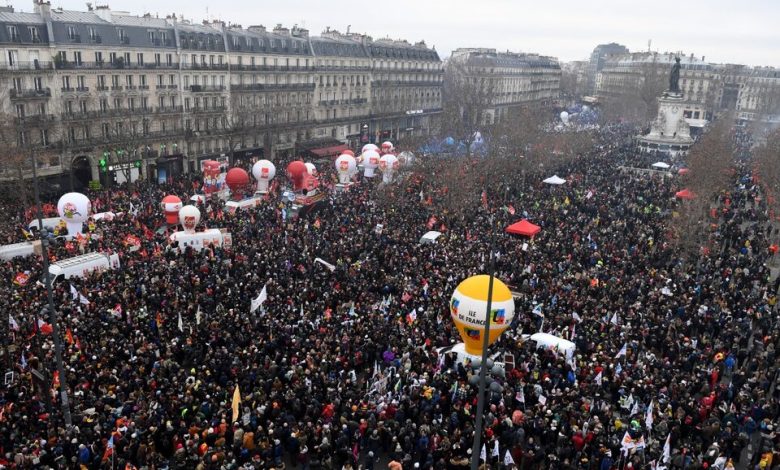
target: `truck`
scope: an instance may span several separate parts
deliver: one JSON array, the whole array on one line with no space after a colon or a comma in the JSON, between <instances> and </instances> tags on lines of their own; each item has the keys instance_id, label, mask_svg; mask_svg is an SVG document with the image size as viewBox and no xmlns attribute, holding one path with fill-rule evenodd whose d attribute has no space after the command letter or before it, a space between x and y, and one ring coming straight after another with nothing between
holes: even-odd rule
<instances>
[{"instance_id":1,"label":"truck","mask_svg":"<svg viewBox=\"0 0 780 470\"><path fill-rule=\"evenodd\" d=\"M53 276L55 281L62 279L68 279L72 277L85 277L94 272L104 271L116 269L120 268L120 260L118 254L110 254L99 252L95 252L57 261L49 266L49 273Z\"/></svg>"}]
</instances>

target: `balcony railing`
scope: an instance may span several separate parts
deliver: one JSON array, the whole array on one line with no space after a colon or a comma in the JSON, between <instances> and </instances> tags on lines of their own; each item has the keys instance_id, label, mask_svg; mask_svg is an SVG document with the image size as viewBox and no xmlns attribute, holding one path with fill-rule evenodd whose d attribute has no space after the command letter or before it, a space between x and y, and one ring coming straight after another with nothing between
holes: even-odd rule
<instances>
[{"instance_id":1,"label":"balcony railing","mask_svg":"<svg viewBox=\"0 0 780 470\"><path fill-rule=\"evenodd\" d=\"M225 90L225 87L220 85L190 85L190 92L220 92Z\"/></svg>"},{"instance_id":2,"label":"balcony railing","mask_svg":"<svg viewBox=\"0 0 780 470\"><path fill-rule=\"evenodd\" d=\"M195 63L196 64L190 63L183 63L182 66L183 69L196 70L228 70L228 63L218 64L209 64L199 63L201 64Z\"/></svg>"},{"instance_id":3,"label":"balcony railing","mask_svg":"<svg viewBox=\"0 0 780 470\"><path fill-rule=\"evenodd\" d=\"M280 91L314 91L315 85L311 83L295 83L293 84L243 84L231 85L231 89L234 91L273 91L277 90Z\"/></svg>"},{"instance_id":4,"label":"balcony railing","mask_svg":"<svg viewBox=\"0 0 780 470\"><path fill-rule=\"evenodd\" d=\"M165 114L180 113L184 110L182 106L168 106L166 107L159 107L154 110L155 115L156 114Z\"/></svg>"},{"instance_id":5,"label":"balcony railing","mask_svg":"<svg viewBox=\"0 0 780 470\"><path fill-rule=\"evenodd\" d=\"M226 106L220 106L212 107L214 106L206 108L204 107L191 107L188 111L195 114L216 113L221 113L226 110Z\"/></svg>"},{"instance_id":6,"label":"balcony railing","mask_svg":"<svg viewBox=\"0 0 780 470\"><path fill-rule=\"evenodd\" d=\"M129 63L122 61L110 62L112 61L82 61L80 62L60 62L56 63L56 68L64 70L74 70L107 69L124 69L133 70L156 69L178 69L178 63L171 63L170 65L166 63L146 63L142 64L134 63Z\"/></svg>"},{"instance_id":7,"label":"balcony railing","mask_svg":"<svg viewBox=\"0 0 780 470\"><path fill-rule=\"evenodd\" d=\"M54 68L53 63L49 61L37 61L17 62L11 65L7 64L0 64L0 71L30 71L53 70Z\"/></svg>"},{"instance_id":8,"label":"balcony railing","mask_svg":"<svg viewBox=\"0 0 780 470\"><path fill-rule=\"evenodd\" d=\"M15 117L15 123L20 126L34 125L38 125L48 123L54 121L55 116L50 114L40 114L36 115L31 115L20 117Z\"/></svg>"},{"instance_id":9,"label":"balcony railing","mask_svg":"<svg viewBox=\"0 0 780 470\"><path fill-rule=\"evenodd\" d=\"M51 97L51 92L50 88L44 88L40 89L22 90L10 89L10 98L13 99L40 98L47 98Z\"/></svg>"},{"instance_id":10,"label":"balcony railing","mask_svg":"<svg viewBox=\"0 0 780 470\"><path fill-rule=\"evenodd\" d=\"M426 81L420 80L412 81L390 80L376 80L371 82L372 86L384 87L389 86L397 86L401 87L408 86L441 86L444 84L440 81Z\"/></svg>"}]
</instances>

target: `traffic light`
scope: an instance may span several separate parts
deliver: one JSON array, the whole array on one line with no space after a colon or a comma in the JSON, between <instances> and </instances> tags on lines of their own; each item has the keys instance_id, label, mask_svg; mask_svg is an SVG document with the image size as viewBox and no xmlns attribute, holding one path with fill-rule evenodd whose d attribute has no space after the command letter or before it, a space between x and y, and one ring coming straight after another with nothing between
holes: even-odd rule
<instances>
[{"instance_id":1,"label":"traffic light","mask_svg":"<svg viewBox=\"0 0 780 470\"><path fill-rule=\"evenodd\" d=\"M101 171L105 172L107 169L107 164L109 156L110 155L108 151L104 151L102 157L99 161L99 167Z\"/></svg>"},{"instance_id":2,"label":"traffic light","mask_svg":"<svg viewBox=\"0 0 780 470\"><path fill-rule=\"evenodd\" d=\"M141 166L141 160L139 159L134 162L134 166L137 168L140 168Z\"/></svg>"}]
</instances>

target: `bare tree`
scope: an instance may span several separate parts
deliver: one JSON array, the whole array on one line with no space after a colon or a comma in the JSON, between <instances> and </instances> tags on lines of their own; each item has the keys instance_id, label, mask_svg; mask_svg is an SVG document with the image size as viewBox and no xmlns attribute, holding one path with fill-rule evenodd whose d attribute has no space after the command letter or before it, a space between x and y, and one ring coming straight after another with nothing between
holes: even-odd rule
<instances>
[{"instance_id":1,"label":"bare tree","mask_svg":"<svg viewBox=\"0 0 780 470\"><path fill-rule=\"evenodd\" d=\"M494 92L494 81L472 72L470 66L460 60L450 60L447 65L443 89L443 111L441 115L441 129L443 133L463 142L466 146L467 154L470 154L471 146L475 139L476 132L486 127L486 117L492 108Z\"/></svg>"},{"instance_id":2,"label":"bare tree","mask_svg":"<svg viewBox=\"0 0 780 470\"><path fill-rule=\"evenodd\" d=\"M705 133L691 148L688 158L689 171L684 180L687 189L694 194L693 199L683 200L679 207L679 216L673 220L672 228L676 235L675 239L682 255L692 262L699 256L701 248L708 236L708 227L711 222L710 213L711 209L716 208L723 190L727 188L734 173L734 150L731 138L731 127L734 115L727 115L716 121L707 129Z\"/></svg>"},{"instance_id":3,"label":"bare tree","mask_svg":"<svg viewBox=\"0 0 780 470\"><path fill-rule=\"evenodd\" d=\"M17 197L26 207L31 199L24 177L32 170L31 161L31 150L30 142L24 140L30 137L28 131L20 118L3 113L0 117L0 157L3 163L3 179L8 179L12 186L9 195Z\"/></svg>"},{"instance_id":4,"label":"bare tree","mask_svg":"<svg viewBox=\"0 0 780 470\"><path fill-rule=\"evenodd\" d=\"M132 169L139 167L143 158L151 154L152 150L148 145L152 136L151 127L151 120L148 109L141 109L126 116L122 120L116 121L109 128L109 134L106 138L108 144L103 148L102 156L106 161L107 168L112 168L121 173L127 183L132 183ZM107 178L107 183L110 187L110 178Z\"/></svg>"}]
</instances>

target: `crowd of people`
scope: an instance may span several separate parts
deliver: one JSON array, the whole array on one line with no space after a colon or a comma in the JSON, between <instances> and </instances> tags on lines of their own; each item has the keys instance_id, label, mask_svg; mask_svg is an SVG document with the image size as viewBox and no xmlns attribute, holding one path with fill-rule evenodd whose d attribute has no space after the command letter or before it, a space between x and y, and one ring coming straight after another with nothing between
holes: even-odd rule
<instances>
[{"instance_id":1,"label":"crowd of people","mask_svg":"<svg viewBox=\"0 0 780 470\"><path fill-rule=\"evenodd\" d=\"M491 270L491 245L496 275L515 292L516 319L491 350L504 358L504 373L495 377L502 389L488 392L483 433L485 468L552 469L779 468L777 371L776 290L769 268L773 230L760 186L753 183L749 160L737 160L733 186L725 188L701 252L692 257L681 252L671 229L683 203L673 197L685 182L675 174L625 171L626 167L649 168L626 139L635 131L624 126L604 126L593 132L594 150L559 162L555 172L568 182L559 186L545 185L542 170L516 177L507 189L486 187L483 203L464 218L449 218L438 202L443 190L432 176L410 167L390 186L363 178L347 192L331 194L318 210L294 220L276 192L259 206L230 213L215 199L202 204L202 226L229 230L232 246L181 252L168 244L159 202L166 193L190 199L195 175L161 185L141 183L88 193L95 212L114 211L118 217L84 225L92 235L83 241L57 242L51 247L53 261L92 251L119 253L121 268L54 284L66 376L55 376L53 334L40 314L48 299L39 255L2 263L0 301L12 320L5 336L4 356L14 375L0 393L0 463L4 468L273 469L465 469L471 464L477 397L472 368L439 350L461 340L449 317L449 297L462 279ZM3 202L2 243L19 242L30 212ZM573 359L553 349L537 349L523 334L549 332L577 344ZM524 217L543 228L533 240L504 233L503 227ZM67 385L73 427L65 427L57 387ZM444 232L433 244L420 244L420 236L431 228ZM268 299L252 313L251 303L265 287ZM127 246L128 234L142 240L137 251ZM12 282L20 272L29 276L24 283ZM331 170L320 165L326 181Z\"/></svg>"}]
</instances>

